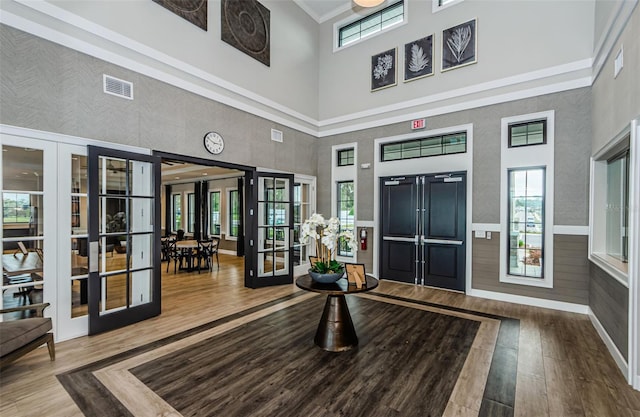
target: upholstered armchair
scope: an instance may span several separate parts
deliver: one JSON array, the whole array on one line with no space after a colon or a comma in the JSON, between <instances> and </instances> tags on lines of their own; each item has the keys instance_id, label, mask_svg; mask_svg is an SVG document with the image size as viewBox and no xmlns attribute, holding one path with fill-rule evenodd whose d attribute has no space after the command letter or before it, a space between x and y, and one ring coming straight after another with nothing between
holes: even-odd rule
<instances>
[{"instance_id":1,"label":"upholstered armchair","mask_svg":"<svg viewBox=\"0 0 640 417\"><path fill-rule=\"evenodd\" d=\"M42 303L4 309L0 310L0 314L19 312L23 312L31 310L35 310L36 314L32 317L13 320L14 319L0 322L0 369L29 352L46 343L48 347L49 354L51 361L55 360L55 349L53 336L51 319L43 316L44 309L49 306L49 303Z\"/></svg>"}]
</instances>

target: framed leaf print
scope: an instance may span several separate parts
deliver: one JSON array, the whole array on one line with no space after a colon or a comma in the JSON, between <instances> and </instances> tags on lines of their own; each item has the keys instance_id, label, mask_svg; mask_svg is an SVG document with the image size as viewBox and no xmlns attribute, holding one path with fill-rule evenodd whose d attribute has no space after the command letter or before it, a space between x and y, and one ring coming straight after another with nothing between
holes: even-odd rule
<instances>
[{"instance_id":1,"label":"framed leaf print","mask_svg":"<svg viewBox=\"0 0 640 417\"><path fill-rule=\"evenodd\" d=\"M429 76L434 74L433 67L433 34L409 43L405 44L404 49L404 57L405 61L404 68L404 81L406 82Z\"/></svg>"},{"instance_id":2,"label":"framed leaf print","mask_svg":"<svg viewBox=\"0 0 640 417\"><path fill-rule=\"evenodd\" d=\"M477 26L477 20L476 18L443 31L442 40L442 72L464 66L477 63L477 50L476 52L477 42L476 32Z\"/></svg>"},{"instance_id":3,"label":"framed leaf print","mask_svg":"<svg viewBox=\"0 0 640 417\"><path fill-rule=\"evenodd\" d=\"M391 49L371 57L371 92L397 85L396 69L397 55L397 48Z\"/></svg>"}]
</instances>

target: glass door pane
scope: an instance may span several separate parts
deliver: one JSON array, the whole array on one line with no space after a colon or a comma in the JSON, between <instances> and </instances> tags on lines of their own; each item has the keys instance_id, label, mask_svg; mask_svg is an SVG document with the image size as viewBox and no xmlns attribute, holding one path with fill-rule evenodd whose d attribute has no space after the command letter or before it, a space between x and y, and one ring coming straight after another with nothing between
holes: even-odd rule
<instances>
[{"instance_id":1,"label":"glass door pane","mask_svg":"<svg viewBox=\"0 0 640 417\"><path fill-rule=\"evenodd\" d=\"M160 314L160 253L159 249L160 229L159 208L159 201L154 196L159 196L159 158L125 152L89 147L90 194L90 212L97 212L99 216L91 217L89 240L90 252L89 293L89 333L91 334L127 325Z\"/></svg>"},{"instance_id":2,"label":"glass door pane","mask_svg":"<svg viewBox=\"0 0 640 417\"><path fill-rule=\"evenodd\" d=\"M2 252L3 280L1 284L2 297L0 303L0 308L35 303L43 301L44 271L45 256L50 256L44 252L45 226L45 214L44 199L45 185L44 176L45 150L5 144L2 148L2 199L3 205L2 232Z\"/></svg>"},{"instance_id":3,"label":"glass door pane","mask_svg":"<svg viewBox=\"0 0 640 417\"><path fill-rule=\"evenodd\" d=\"M257 229L255 233L257 244L254 245L256 263L255 267L257 278L250 283L253 287L291 283L293 279L293 245L292 241L293 227L293 176L284 174L267 174L257 173L257 199Z\"/></svg>"}]
</instances>

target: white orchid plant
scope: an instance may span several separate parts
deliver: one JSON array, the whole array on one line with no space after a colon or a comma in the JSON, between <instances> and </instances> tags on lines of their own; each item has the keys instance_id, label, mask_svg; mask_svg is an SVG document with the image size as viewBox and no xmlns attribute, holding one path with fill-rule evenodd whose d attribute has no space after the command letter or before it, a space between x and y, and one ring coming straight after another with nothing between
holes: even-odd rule
<instances>
[{"instance_id":1,"label":"white orchid plant","mask_svg":"<svg viewBox=\"0 0 640 417\"><path fill-rule=\"evenodd\" d=\"M326 221L321 214L315 213L301 225L300 243L307 244L313 239L316 244L316 255L317 261L311 265L311 270L320 273L339 273L344 272L344 266L335 260L339 240L344 240L354 252L357 250L357 243L351 230L340 231L340 220L334 216Z\"/></svg>"}]
</instances>

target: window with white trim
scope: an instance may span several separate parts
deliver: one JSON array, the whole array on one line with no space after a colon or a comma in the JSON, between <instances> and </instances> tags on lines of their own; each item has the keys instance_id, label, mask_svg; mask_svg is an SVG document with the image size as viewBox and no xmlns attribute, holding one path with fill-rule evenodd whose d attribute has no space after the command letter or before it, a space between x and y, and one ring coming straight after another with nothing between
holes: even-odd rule
<instances>
[{"instance_id":1,"label":"window with white trim","mask_svg":"<svg viewBox=\"0 0 640 417\"><path fill-rule=\"evenodd\" d=\"M355 228L355 210L354 181L341 181L337 183L337 217L340 222L340 232L345 231L349 231L354 232ZM337 251L337 256L351 257L354 255L345 239L339 239Z\"/></svg>"},{"instance_id":2,"label":"window with white trim","mask_svg":"<svg viewBox=\"0 0 640 417\"><path fill-rule=\"evenodd\" d=\"M617 139L597 153L592 159L592 187L590 195L591 228L590 245L590 259L624 284L628 284L628 269L629 251L630 201L631 189L630 160L631 152L630 132L626 131Z\"/></svg>"},{"instance_id":3,"label":"window with white trim","mask_svg":"<svg viewBox=\"0 0 640 417\"><path fill-rule=\"evenodd\" d=\"M554 110L538 113L502 118L501 123L501 146L500 221L501 225L500 248L500 282L549 288L553 288L553 235L554 179Z\"/></svg>"},{"instance_id":4,"label":"window with white trim","mask_svg":"<svg viewBox=\"0 0 640 417\"><path fill-rule=\"evenodd\" d=\"M432 0L432 13L435 13L442 10L454 5L461 3L461 2L465 0Z\"/></svg>"},{"instance_id":5,"label":"window with white trim","mask_svg":"<svg viewBox=\"0 0 640 417\"><path fill-rule=\"evenodd\" d=\"M187 233L194 233L195 223L195 193L188 193L187 196L188 211L187 216Z\"/></svg>"},{"instance_id":6,"label":"window with white trim","mask_svg":"<svg viewBox=\"0 0 640 417\"><path fill-rule=\"evenodd\" d=\"M177 230L182 229L182 217L181 198L181 194L177 193L172 195L172 232L176 232Z\"/></svg>"},{"instance_id":7,"label":"window with white trim","mask_svg":"<svg viewBox=\"0 0 640 417\"><path fill-rule=\"evenodd\" d=\"M405 21L405 8L404 1L398 1L382 9L362 18L343 25L339 25L337 31L337 47L340 48L367 37L381 32L393 26Z\"/></svg>"},{"instance_id":8,"label":"window with white trim","mask_svg":"<svg viewBox=\"0 0 640 417\"><path fill-rule=\"evenodd\" d=\"M210 234L216 236L221 236L221 192L218 190L216 190L209 192L209 220Z\"/></svg>"},{"instance_id":9,"label":"window with white trim","mask_svg":"<svg viewBox=\"0 0 640 417\"><path fill-rule=\"evenodd\" d=\"M237 189L227 189L228 197L228 202L227 237L236 238L239 236L240 215L239 194Z\"/></svg>"}]
</instances>

